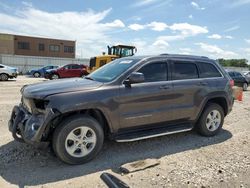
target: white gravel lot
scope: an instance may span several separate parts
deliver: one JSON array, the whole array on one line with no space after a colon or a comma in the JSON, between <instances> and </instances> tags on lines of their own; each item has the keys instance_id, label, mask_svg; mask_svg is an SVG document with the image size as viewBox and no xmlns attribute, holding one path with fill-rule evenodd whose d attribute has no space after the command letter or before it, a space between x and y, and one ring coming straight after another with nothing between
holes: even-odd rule
<instances>
[{"instance_id":1,"label":"white gravel lot","mask_svg":"<svg viewBox=\"0 0 250 188\"><path fill-rule=\"evenodd\" d=\"M109 172L120 178L131 187L240 187L250 187L250 91L244 92L243 102L236 101L232 112L226 117L223 129L219 135L210 138L202 137L193 132L189 132L129 143L119 143L108 141L106 142L102 151L94 160L84 165L72 166L64 164L57 159L50 150L41 151L35 149L30 146L14 141L7 127L7 123L13 106L20 102L20 88L24 85L44 81L43 79L28 78L20 75L17 80L5 82L0 82L0 188L9 187L61 187L106 187L100 178L101 172ZM160 161L160 165L140 171L125 175L119 173L119 168L121 164L150 158L155 158Z\"/></svg>"}]
</instances>

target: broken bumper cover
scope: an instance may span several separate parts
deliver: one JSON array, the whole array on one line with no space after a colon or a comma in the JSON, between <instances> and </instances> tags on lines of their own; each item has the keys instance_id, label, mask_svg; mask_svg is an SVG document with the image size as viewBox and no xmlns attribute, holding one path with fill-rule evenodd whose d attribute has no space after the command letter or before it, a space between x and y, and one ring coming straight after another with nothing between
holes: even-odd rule
<instances>
[{"instance_id":1,"label":"broken bumper cover","mask_svg":"<svg viewBox=\"0 0 250 188\"><path fill-rule=\"evenodd\" d=\"M45 148L48 146L49 142L43 141L42 140L43 135L48 124L56 117L58 112L55 113L53 110L49 110L44 114L36 114L38 115L31 114L21 105L19 106L15 106L12 111L11 117L8 124L9 128L9 131L13 133L12 134L15 139L16 140L20 142L24 142L34 146L38 148Z\"/></svg>"}]
</instances>

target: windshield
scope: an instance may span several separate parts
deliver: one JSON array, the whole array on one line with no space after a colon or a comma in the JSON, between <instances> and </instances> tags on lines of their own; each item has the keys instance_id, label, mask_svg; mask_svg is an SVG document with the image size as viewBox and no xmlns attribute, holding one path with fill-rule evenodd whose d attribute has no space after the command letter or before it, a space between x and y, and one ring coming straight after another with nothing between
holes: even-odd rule
<instances>
[{"instance_id":1,"label":"windshield","mask_svg":"<svg viewBox=\"0 0 250 188\"><path fill-rule=\"evenodd\" d=\"M121 74L134 65L140 60L138 59L118 59L109 63L95 71L87 76L87 77L97 81L104 82L109 82L114 80L120 76Z\"/></svg>"}]
</instances>

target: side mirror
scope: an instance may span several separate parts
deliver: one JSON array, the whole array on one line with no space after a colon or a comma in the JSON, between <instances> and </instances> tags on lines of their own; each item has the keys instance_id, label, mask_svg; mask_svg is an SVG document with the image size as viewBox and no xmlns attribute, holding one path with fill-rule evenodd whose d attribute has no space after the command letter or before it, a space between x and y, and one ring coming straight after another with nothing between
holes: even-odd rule
<instances>
[{"instance_id":1,"label":"side mirror","mask_svg":"<svg viewBox=\"0 0 250 188\"><path fill-rule=\"evenodd\" d=\"M133 72L128 78L128 79L123 82L125 83L123 84L128 85L136 83L141 83L145 81L144 74L142 73L137 72Z\"/></svg>"}]
</instances>

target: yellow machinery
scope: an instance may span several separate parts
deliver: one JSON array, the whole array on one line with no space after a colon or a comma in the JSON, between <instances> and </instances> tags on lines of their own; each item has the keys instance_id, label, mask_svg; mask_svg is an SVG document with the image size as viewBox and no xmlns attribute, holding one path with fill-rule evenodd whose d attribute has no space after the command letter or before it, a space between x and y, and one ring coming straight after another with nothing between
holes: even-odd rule
<instances>
[{"instance_id":1,"label":"yellow machinery","mask_svg":"<svg viewBox=\"0 0 250 188\"><path fill-rule=\"evenodd\" d=\"M108 55L105 55L105 52L104 54L100 56L92 57L90 60L89 69L88 67L88 72L90 73L102 66L118 58L132 56L137 52L137 50L135 46L121 45L115 45L117 46L108 47Z\"/></svg>"}]
</instances>

